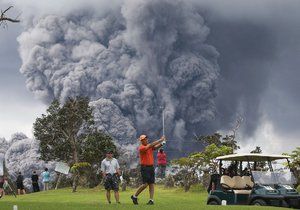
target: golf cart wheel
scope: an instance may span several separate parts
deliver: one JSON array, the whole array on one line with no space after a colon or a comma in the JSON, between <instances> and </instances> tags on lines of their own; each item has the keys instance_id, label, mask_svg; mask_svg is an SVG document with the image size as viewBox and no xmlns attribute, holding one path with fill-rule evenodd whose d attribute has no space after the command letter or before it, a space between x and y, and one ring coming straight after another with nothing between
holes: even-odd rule
<instances>
[{"instance_id":1,"label":"golf cart wheel","mask_svg":"<svg viewBox=\"0 0 300 210\"><path fill-rule=\"evenodd\" d=\"M253 205L260 206L266 206L267 204L265 201L261 199L258 199L253 201L252 202L251 204Z\"/></svg>"},{"instance_id":2,"label":"golf cart wheel","mask_svg":"<svg viewBox=\"0 0 300 210\"><path fill-rule=\"evenodd\" d=\"M214 200L210 200L208 203L208 205L220 205L218 201Z\"/></svg>"},{"instance_id":3,"label":"golf cart wheel","mask_svg":"<svg viewBox=\"0 0 300 210\"><path fill-rule=\"evenodd\" d=\"M283 199L281 207L288 208L289 208L289 204L285 201Z\"/></svg>"}]
</instances>

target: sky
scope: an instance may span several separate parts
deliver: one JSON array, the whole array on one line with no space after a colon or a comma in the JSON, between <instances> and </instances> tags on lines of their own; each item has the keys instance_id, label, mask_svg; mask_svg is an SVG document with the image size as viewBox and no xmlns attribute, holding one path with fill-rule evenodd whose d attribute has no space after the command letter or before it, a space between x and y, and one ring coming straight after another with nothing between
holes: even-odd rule
<instances>
[{"instance_id":1,"label":"sky","mask_svg":"<svg viewBox=\"0 0 300 210\"><path fill-rule=\"evenodd\" d=\"M9 27L5 28L1 27L0 46L0 110L0 136L9 139L14 132L22 132L31 137L32 135L32 125L36 117L42 114L45 110L46 106L38 100L34 98L33 94L28 91L25 86L25 78L20 74L19 70L21 62L18 52L18 43L16 42L16 38L20 33L22 29L19 24L9 24Z\"/></svg>"},{"instance_id":2,"label":"sky","mask_svg":"<svg viewBox=\"0 0 300 210\"><path fill-rule=\"evenodd\" d=\"M300 102L299 86L300 74L299 68L300 64L300 17L299 13L300 1L294 0L282 0L242 1L232 0L228 1L214 0L212 1L186 1L199 8L203 15L206 24L210 30L207 40L208 44L214 46L219 53L218 62L220 69L220 79L218 83L218 92L215 100L218 120L212 122L215 128L225 132L233 126L236 116L240 114L244 119L238 134L238 139L242 147L241 151L247 152L258 145L268 152L280 152L289 151L300 145L300 114L299 110ZM14 15L21 11L25 21L21 24L9 24L7 28L0 28L0 136L9 139L14 132L23 132L32 138L32 124L37 116L45 112L46 106L45 102L35 97L33 93L26 89L25 77L19 71L22 64L18 50L19 46L17 38L26 28L27 21L32 15L37 19L47 14L60 13L64 10L70 10L81 5L83 1L78 1L74 4L67 0L58 2L46 1L35 3L30 0L25 1L9 1L17 7ZM0 0L0 6L5 8L8 3ZM95 1L89 1L85 4L105 4ZM123 1L111 1L116 5ZM71 7L62 7L63 3Z\"/></svg>"}]
</instances>

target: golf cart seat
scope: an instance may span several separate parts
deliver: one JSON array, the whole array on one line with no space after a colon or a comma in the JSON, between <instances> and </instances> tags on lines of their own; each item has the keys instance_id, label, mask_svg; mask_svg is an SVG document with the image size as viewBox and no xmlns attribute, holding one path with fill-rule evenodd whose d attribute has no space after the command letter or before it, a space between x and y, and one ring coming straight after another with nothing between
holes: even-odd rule
<instances>
[{"instance_id":1,"label":"golf cart seat","mask_svg":"<svg viewBox=\"0 0 300 210\"><path fill-rule=\"evenodd\" d=\"M245 183L248 188L252 189L254 185L253 181L252 181L250 176L243 176L242 179L243 179Z\"/></svg>"},{"instance_id":2,"label":"golf cart seat","mask_svg":"<svg viewBox=\"0 0 300 210\"><path fill-rule=\"evenodd\" d=\"M234 187L234 182L233 180L230 176L224 175L222 177L221 175L221 180L220 182L221 186L225 189L233 189Z\"/></svg>"},{"instance_id":3,"label":"golf cart seat","mask_svg":"<svg viewBox=\"0 0 300 210\"><path fill-rule=\"evenodd\" d=\"M231 178L231 177L224 175L221 178L221 182L220 182L222 187L226 190L231 190L236 194L250 194L251 192L252 191L248 189L246 183L243 178L239 176L235 176Z\"/></svg>"},{"instance_id":4,"label":"golf cart seat","mask_svg":"<svg viewBox=\"0 0 300 210\"><path fill-rule=\"evenodd\" d=\"M251 192L251 190L249 190L247 185L244 179L240 176L235 176L232 178L234 182L234 186L233 189L235 190L233 190L235 194L250 194Z\"/></svg>"}]
</instances>

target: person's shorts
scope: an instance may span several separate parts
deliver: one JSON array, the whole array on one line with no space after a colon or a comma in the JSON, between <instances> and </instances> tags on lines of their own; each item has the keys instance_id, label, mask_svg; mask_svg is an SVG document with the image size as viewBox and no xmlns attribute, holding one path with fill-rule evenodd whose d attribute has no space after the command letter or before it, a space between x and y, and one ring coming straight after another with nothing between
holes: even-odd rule
<instances>
[{"instance_id":1,"label":"person's shorts","mask_svg":"<svg viewBox=\"0 0 300 210\"><path fill-rule=\"evenodd\" d=\"M155 182L155 170L153 166L141 166L141 170L142 180L145 185L145 183L150 184L154 184Z\"/></svg>"},{"instance_id":2,"label":"person's shorts","mask_svg":"<svg viewBox=\"0 0 300 210\"><path fill-rule=\"evenodd\" d=\"M111 175L113 174L107 174L105 179L104 186L106 190L110 190L119 191L119 179L117 175L118 174Z\"/></svg>"},{"instance_id":3,"label":"person's shorts","mask_svg":"<svg viewBox=\"0 0 300 210\"><path fill-rule=\"evenodd\" d=\"M17 189L24 190L24 186L23 183L17 183Z\"/></svg>"},{"instance_id":4,"label":"person's shorts","mask_svg":"<svg viewBox=\"0 0 300 210\"><path fill-rule=\"evenodd\" d=\"M0 182L0 189L3 189L4 183L5 182Z\"/></svg>"}]
</instances>

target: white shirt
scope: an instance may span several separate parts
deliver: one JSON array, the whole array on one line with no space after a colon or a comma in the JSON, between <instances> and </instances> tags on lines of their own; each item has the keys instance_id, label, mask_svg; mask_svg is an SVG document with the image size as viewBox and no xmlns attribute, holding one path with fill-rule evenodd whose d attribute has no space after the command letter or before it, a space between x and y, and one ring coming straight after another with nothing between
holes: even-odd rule
<instances>
[{"instance_id":1,"label":"white shirt","mask_svg":"<svg viewBox=\"0 0 300 210\"><path fill-rule=\"evenodd\" d=\"M110 159L105 158L101 163L101 171L105 173L106 174L114 174L118 172L116 171L120 168L117 159L114 158Z\"/></svg>"}]
</instances>

